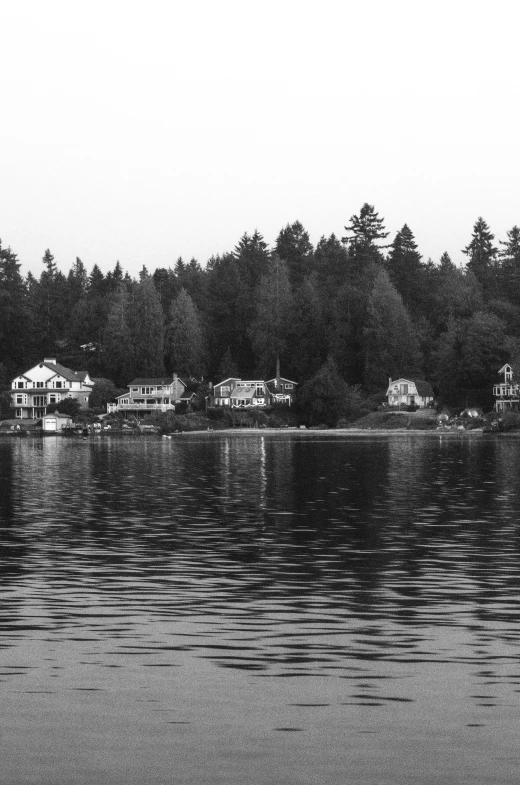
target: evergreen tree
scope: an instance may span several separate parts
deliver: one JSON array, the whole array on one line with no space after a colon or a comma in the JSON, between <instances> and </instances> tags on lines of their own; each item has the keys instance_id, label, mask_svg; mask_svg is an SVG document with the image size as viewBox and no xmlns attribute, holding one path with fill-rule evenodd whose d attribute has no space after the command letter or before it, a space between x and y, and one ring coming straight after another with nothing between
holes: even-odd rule
<instances>
[{"instance_id":1,"label":"evergreen tree","mask_svg":"<svg viewBox=\"0 0 520 785\"><path fill-rule=\"evenodd\" d=\"M256 360L256 370L261 377L268 376L275 371L278 359L283 361L287 345L287 337L291 305L291 290L287 266L278 256L274 255L269 262L268 271L261 279L256 293L256 314L250 325L250 337Z\"/></svg>"},{"instance_id":2,"label":"evergreen tree","mask_svg":"<svg viewBox=\"0 0 520 785\"><path fill-rule=\"evenodd\" d=\"M288 328L288 334L287 371L290 377L300 381L304 381L312 377L325 362L327 354L326 334L320 299L318 294L315 276L307 276L294 295Z\"/></svg>"},{"instance_id":3,"label":"evergreen tree","mask_svg":"<svg viewBox=\"0 0 520 785\"><path fill-rule=\"evenodd\" d=\"M503 323L494 315L480 311L465 319L451 319L447 330L441 335L435 354L435 375L442 402L461 406L474 405L482 405L488 407L492 404L492 387L495 380L497 370L508 358L509 346Z\"/></svg>"},{"instance_id":4,"label":"evergreen tree","mask_svg":"<svg viewBox=\"0 0 520 785\"><path fill-rule=\"evenodd\" d=\"M329 358L316 374L302 386L298 398L298 405L303 420L309 425L317 425L336 426L340 419L351 417L359 412L361 404L361 397L357 388L348 385L341 376L333 360Z\"/></svg>"},{"instance_id":5,"label":"evergreen tree","mask_svg":"<svg viewBox=\"0 0 520 785\"><path fill-rule=\"evenodd\" d=\"M31 352L31 333L27 301L27 294L23 279L19 271L20 267L17 257L10 248L2 248L0 240L0 362L6 373L13 374L22 367Z\"/></svg>"},{"instance_id":6,"label":"evergreen tree","mask_svg":"<svg viewBox=\"0 0 520 785\"><path fill-rule=\"evenodd\" d=\"M108 313L107 322L103 332L103 360L105 372L119 387L125 386L135 376L141 375L139 366L134 363L134 354L132 350L132 336L130 326L130 300L126 285L121 282L112 297Z\"/></svg>"},{"instance_id":7,"label":"evergreen tree","mask_svg":"<svg viewBox=\"0 0 520 785\"><path fill-rule=\"evenodd\" d=\"M269 261L270 255L267 244L257 229L250 237L246 232L241 238L234 250L234 254L241 277L246 286L252 291L258 284L262 276L268 273Z\"/></svg>"},{"instance_id":8,"label":"evergreen tree","mask_svg":"<svg viewBox=\"0 0 520 785\"><path fill-rule=\"evenodd\" d=\"M218 369L216 364L226 351L227 347L231 347L234 359L242 373L253 368L252 350L248 332L248 319L242 317L242 303L247 302L248 291L240 276L237 261L232 253L210 258L207 266L206 305L206 317L209 346L208 356L212 362L209 369L210 376L214 376Z\"/></svg>"},{"instance_id":9,"label":"evergreen tree","mask_svg":"<svg viewBox=\"0 0 520 785\"><path fill-rule=\"evenodd\" d=\"M87 272L83 263L79 257L77 257L69 272L67 278L67 287L68 291L67 306L70 311L82 297L86 295L88 284L88 279Z\"/></svg>"},{"instance_id":10,"label":"evergreen tree","mask_svg":"<svg viewBox=\"0 0 520 785\"><path fill-rule=\"evenodd\" d=\"M152 275L156 290L160 300L165 320L168 318L172 301L176 298L179 293L181 286L175 273L169 268L157 268Z\"/></svg>"},{"instance_id":11,"label":"evergreen tree","mask_svg":"<svg viewBox=\"0 0 520 785\"><path fill-rule=\"evenodd\" d=\"M380 270L376 277L373 289L369 300L367 318L364 329L364 357L365 361L364 382L368 388L376 390L385 387L389 377L394 378L409 375L421 375L421 360L417 336L400 296L391 283L385 270Z\"/></svg>"},{"instance_id":12,"label":"evergreen tree","mask_svg":"<svg viewBox=\"0 0 520 785\"><path fill-rule=\"evenodd\" d=\"M172 371L184 376L199 378L204 372L205 343L202 325L199 313L189 294L182 288L171 306L170 317L166 333L166 346L169 366Z\"/></svg>"},{"instance_id":13,"label":"evergreen tree","mask_svg":"<svg viewBox=\"0 0 520 785\"><path fill-rule=\"evenodd\" d=\"M422 258L418 251L413 234L406 223L398 233L390 247L387 262L387 269L392 283L402 298L404 304L411 314L418 317L423 309L427 294L426 289L427 284L426 269L422 262Z\"/></svg>"},{"instance_id":14,"label":"evergreen tree","mask_svg":"<svg viewBox=\"0 0 520 785\"><path fill-rule=\"evenodd\" d=\"M288 224L285 228L281 230L276 241L275 251L282 260L286 263L289 275L289 279L292 286L297 286L301 284L305 276L311 273L313 261L313 247L310 241L308 232L304 228L300 222L296 221L291 225Z\"/></svg>"},{"instance_id":15,"label":"evergreen tree","mask_svg":"<svg viewBox=\"0 0 520 785\"><path fill-rule=\"evenodd\" d=\"M41 274L38 283L31 292L30 306L34 315L34 323L38 325L38 334L36 340L36 347L38 354L54 353L56 349L56 342L64 337L69 316L67 305L68 299L67 280L55 264L54 257L48 248L42 259L45 269Z\"/></svg>"},{"instance_id":16,"label":"evergreen tree","mask_svg":"<svg viewBox=\"0 0 520 785\"><path fill-rule=\"evenodd\" d=\"M130 330L133 365L136 376L149 377L160 376L164 371L164 320L160 301L151 276L146 276L139 283L132 286L131 297L131 306L129 310L128 321Z\"/></svg>"},{"instance_id":17,"label":"evergreen tree","mask_svg":"<svg viewBox=\"0 0 520 785\"><path fill-rule=\"evenodd\" d=\"M383 240L387 238L389 233L384 230L384 219L380 218L372 205L365 203L362 207L359 214L351 216L351 223L344 229L350 233L341 239L347 246L370 247L377 247L384 248L388 246L378 244L378 240Z\"/></svg>"},{"instance_id":18,"label":"evergreen tree","mask_svg":"<svg viewBox=\"0 0 520 785\"><path fill-rule=\"evenodd\" d=\"M317 275L317 283L325 302L329 301L347 281L348 265L348 255L345 247L333 233L330 237L326 238L322 236L318 243L314 256L314 264Z\"/></svg>"},{"instance_id":19,"label":"evergreen tree","mask_svg":"<svg viewBox=\"0 0 520 785\"><path fill-rule=\"evenodd\" d=\"M499 295L509 300L516 306L520 306L520 228L515 225L511 230L507 231L507 241L498 241L503 247L498 254L500 260L500 264L498 273L499 285Z\"/></svg>"},{"instance_id":20,"label":"evergreen tree","mask_svg":"<svg viewBox=\"0 0 520 785\"><path fill-rule=\"evenodd\" d=\"M484 219L479 217L474 225L472 237L470 242L462 252L468 256L467 268L474 274L486 293L495 291L496 285L496 261L497 249L493 244L494 237Z\"/></svg>"},{"instance_id":21,"label":"evergreen tree","mask_svg":"<svg viewBox=\"0 0 520 785\"><path fill-rule=\"evenodd\" d=\"M384 221L375 211L373 206L365 203L361 209L359 216L351 216L351 223L344 228L350 233L341 239L348 251L347 275L351 285L363 290L367 296L372 287L377 270L384 262L382 251L388 245L381 245L380 241L386 239L389 233L384 230Z\"/></svg>"}]
</instances>

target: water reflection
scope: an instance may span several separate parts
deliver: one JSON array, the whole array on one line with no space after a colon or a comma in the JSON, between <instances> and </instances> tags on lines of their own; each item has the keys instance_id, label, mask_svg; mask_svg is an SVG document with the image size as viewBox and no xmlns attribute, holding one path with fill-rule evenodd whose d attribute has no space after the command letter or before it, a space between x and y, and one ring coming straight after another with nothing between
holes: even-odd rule
<instances>
[{"instance_id":1,"label":"water reflection","mask_svg":"<svg viewBox=\"0 0 520 785\"><path fill-rule=\"evenodd\" d=\"M0 503L0 682L7 691L11 720L3 750L12 782L28 780L35 757L20 762L16 733L35 745L35 756L46 760L56 783L70 778L72 763L52 763L52 751L71 743L64 729L85 717L89 748L101 756L104 745L97 733L109 735L112 762L76 777L85 754L73 743L76 783L103 774L105 782L123 782L127 750L137 743L147 745L142 765L154 754L146 781L166 782L171 739L161 734L175 727L181 781L244 782L244 770L228 757L239 738L250 782L279 781L272 767L282 766L286 782L316 782L302 762L309 754L323 782L345 782L345 766L360 781L373 782L383 762L391 783L414 775L405 755L421 752L426 763L418 782L459 782L461 754L473 782L506 782L511 762L491 767L499 732L501 753L512 754L515 742L512 720L519 706L519 479L515 471L520 441L411 435L341 438L333 435L236 433L190 436L170 440L122 438L3 440L0 444L2 499ZM449 730L452 740L440 763L435 752ZM43 714L47 731L35 736ZM30 709L23 696L40 696Z\"/></svg>"}]
</instances>

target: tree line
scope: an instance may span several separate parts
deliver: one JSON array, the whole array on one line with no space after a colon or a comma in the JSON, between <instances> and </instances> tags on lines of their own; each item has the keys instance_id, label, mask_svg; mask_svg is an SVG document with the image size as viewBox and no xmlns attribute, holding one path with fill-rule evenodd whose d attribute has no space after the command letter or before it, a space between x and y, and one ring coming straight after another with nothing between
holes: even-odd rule
<instances>
[{"instance_id":1,"label":"tree line","mask_svg":"<svg viewBox=\"0 0 520 785\"><path fill-rule=\"evenodd\" d=\"M271 249L258 231L243 235L232 252L211 257L204 267L195 259L186 262L180 257L172 268L143 269L134 279L118 263L105 275L96 264L89 273L79 257L66 275L59 270L50 249L43 254L41 274L22 276L16 252L0 244L0 381L5 382L47 355L57 356L61 363L90 370L91 375L109 377L121 388L135 377L152 377L177 371L181 376L219 380L231 375L273 377L278 356L283 375L301 383L314 377L326 363L333 363L340 377L350 385L360 385L367 395L384 392L389 377L410 376L431 381L440 400L447 404L491 404L491 390L499 365L520 355L520 228L516 225L498 243L484 219L478 218L464 250L466 266L457 266L446 251L439 260L424 259L407 224L391 239L374 207L365 203L358 214L353 215L340 236L321 237L315 248L300 221L283 227Z\"/></svg>"}]
</instances>

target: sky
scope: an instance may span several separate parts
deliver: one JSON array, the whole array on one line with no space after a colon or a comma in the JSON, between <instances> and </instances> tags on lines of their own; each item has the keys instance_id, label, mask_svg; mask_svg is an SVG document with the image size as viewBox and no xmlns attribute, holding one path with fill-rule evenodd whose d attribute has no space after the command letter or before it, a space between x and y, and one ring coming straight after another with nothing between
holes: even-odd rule
<instances>
[{"instance_id":1,"label":"sky","mask_svg":"<svg viewBox=\"0 0 520 785\"><path fill-rule=\"evenodd\" d=\"M0 0L0 239L17 254L24 273L41 274L44 250L50 248L60 269L67 272L78 255L89 271L95 263L106 273L118 261L133 277L142 268L173 267L178 256L205 264L212 255L232 251L242 235L258 229L271 246L282 228L299 219L316 245L321 236L339 235L365 202L374 205L392 236L407 223L424 257L437 261L446 250L459 265L476 220L481 215L499 240L520 220L520 123L518 43L519 4L515 0L427 2L400 0L343 1L265 0L258 4L241 1L92 0L84 4L51 0Z\"/></svg>"}]
</instances>

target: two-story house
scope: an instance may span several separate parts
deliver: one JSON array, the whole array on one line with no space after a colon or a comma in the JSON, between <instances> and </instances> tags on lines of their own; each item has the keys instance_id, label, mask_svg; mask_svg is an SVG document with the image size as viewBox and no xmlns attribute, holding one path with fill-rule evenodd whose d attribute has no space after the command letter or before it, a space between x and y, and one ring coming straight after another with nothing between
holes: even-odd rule
<instances>
[{"instance_id":1,"label":"two-story house","mask_svg":"<svg viewBox=\"0 0 520 785\"><path fill-rule=\"evenodd\" d=\"M267 381L266 385L271 397L271 403L284 404L291 406L293 402L297 383L280 376L274 378Z\"/></svg>"},{"instance_id":2,"label":"two-story house","mask_svg":"<svg viewBox=\"0 0 520 785\"><path fill-rule=\"evenodd\" d=\"M434 396L432 387L429 383L421 380L400 378L393 381L389 378L389 385L386 393L389 405L393 407L403 405L410 406L416 406L420 408L424 408L433 404Z\"/></svg>"},{"instance_id":3,"label":"two-story house","mask_svg":"<svg viewBox=\"0 0 520 785\"><path fill-rule=\"evenodd\" d=\"M132 380L128 386L128 392L117 397L117 404L113 406L109 405L108 410L123 412L126 418L131 415L138 419L156 412L175 411L175 403L180 402L184 395L187 385L174 373L173 377L139 378Z\"/></svg>"},{"instance_id":4,"label":"two-story house","mask_svg":"<svg viewBox=\"0 0 520 785\"><path fill-rule=\"evenodd\" d=\"M514 381L514 367L507 363L497 372L503 376L503 381L493 386L493 394L496 399L494 408L498 412L503 412L507 410L520 410L520 384Z\"/></svg>"},{"instance_id":5,"label":"two-story house","mask_svg":"<svg viewBox=\"0 0 520 785\"><path fill-rule=\"evenodd\" d=\"M11 396L16 418L23 419L40 419L47 413L48 408L52 410L52 405L57 404L67 398L75 398L78 402L81 409L88 408L89 398L93 386L93 382L86 371L74 371L58 363L55 358L45 358L42 362L15 378L12 382L12 391Z\"/></svg>"},{"instance_id":6,"label":"two-story house","mask_svg":"<svg viewBox=\"0 0 520 785\"><path fill-rule=\"evenodd\" d=\"M213 393L210 400L212 406L227 406L233 408L246 408L258 406L267 406L270 402L270 394L267 388L266 383L262 380L246 380L236 377L231 377L213 386Z\"/></svg>"},{"instance_id":7,"label":"two-story house","mask_svg":"<svg viewBox=\"0 0 520 785\"><path fill-rule=\"evenodd\" d=\"M237 377L230 377L214 385L209 405L216 406L226 406L232 408L264 407L274 404L292 404L297 383L279 376L267 381L260 379L244 379Z\"/></svg>"}]
</instances>

